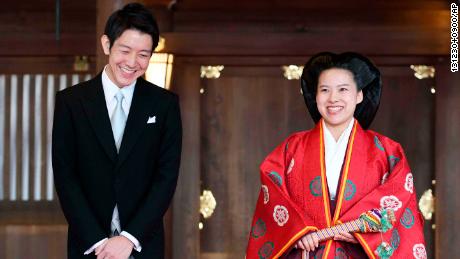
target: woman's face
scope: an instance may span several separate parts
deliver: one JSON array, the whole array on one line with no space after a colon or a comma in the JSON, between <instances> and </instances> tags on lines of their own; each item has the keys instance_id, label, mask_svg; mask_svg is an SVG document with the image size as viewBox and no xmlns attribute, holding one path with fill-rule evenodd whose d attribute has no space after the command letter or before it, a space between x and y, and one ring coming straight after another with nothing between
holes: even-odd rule
<instances>
[{"instance_id":1,"label":"woman's face","mask_svg":"<svg viewBox=\"0 0 460 259\"><path fill-rule=\"evenodd\" d=\"M358 104L363 100L363 92L358 90L356 83L351 72L347 70L338 68L332 68L323 71L319 76L316 97L317 107L319 112L330 130L339 130L341 133L348 125L348 124L353 117L356 106Z\"/></svg>"}]
</instances>

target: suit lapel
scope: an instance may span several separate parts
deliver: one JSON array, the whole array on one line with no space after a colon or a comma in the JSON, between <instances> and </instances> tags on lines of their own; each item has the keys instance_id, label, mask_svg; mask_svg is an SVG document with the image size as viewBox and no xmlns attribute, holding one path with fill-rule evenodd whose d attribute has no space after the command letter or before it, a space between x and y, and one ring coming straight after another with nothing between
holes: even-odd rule
<instances>
[{"instance_id":1,"label":"suit lapel","mask_svg":"<svg viewBox=\"0 0 460 259\"><path fill-rule=\"evenodd\" d=\"M148 108L153 106L152 105L153 98L149 94L147 86L142 78L138 78L135 89L133 95L133 99L131 105L129 114L125 128L123 137L119 152L117 167L122 164L129 154L139 138L145 129L147 124L147 120L152 109Z\"/></svg>"},{"instance_id":2,"label":"suit lapel","mask_svg":"<svg viewBox=\"0 0 460 259\"><path fill-rule=\"evenodd\" d=\"M97 137L103 148L109 157L112 161L116 161L117 153L110 121L105 100L103 89L102 87L101 74L96 77L87 83L90 85L86 87L87 93L82 98L82 103L91 125L95 132Z\"/></svg>"}]
</instances>

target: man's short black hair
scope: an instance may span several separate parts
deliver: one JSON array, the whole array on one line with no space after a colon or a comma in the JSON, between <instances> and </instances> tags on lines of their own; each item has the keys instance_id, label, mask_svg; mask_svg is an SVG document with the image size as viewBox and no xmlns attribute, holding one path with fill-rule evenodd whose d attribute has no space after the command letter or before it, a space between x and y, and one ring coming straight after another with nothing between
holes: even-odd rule
<instances>
[{"instance_id":1,"label":"man's short black hair","mask_svg":"<svg viewBox=\"0 0 460 259\"><path fill-rule=\"evenodd\" d=\"M123 33L125 31L129 29L134 29L139 31L150 35L152 39L153 46L152 47L152 53L158 44L159 38L159 31L158 26L155 19L150 11L146 7L141 4L137 3L129 3L122 8L114 12L108 19L105 27L104 34L109 38L110 44L110 48L112 47L116 39L118 39Z\"/></svg>"}]
</instances>

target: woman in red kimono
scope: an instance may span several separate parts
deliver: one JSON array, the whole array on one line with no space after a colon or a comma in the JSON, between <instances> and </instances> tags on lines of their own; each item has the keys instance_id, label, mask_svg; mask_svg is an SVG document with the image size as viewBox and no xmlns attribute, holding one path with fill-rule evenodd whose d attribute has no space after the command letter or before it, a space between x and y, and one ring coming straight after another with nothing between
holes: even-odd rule
<instances>
[{"instance_id":1,"label":"woman in red kimono","mask_svg":"<svg viewBox=\"0 0 460 259\"><path fill-rule=\"evenodd\" d=\"M277 147L263 162L260 167L262 184L252 224L246 256L247 259L284 258L303 258L308 253L308 258L426 258L423 231L423 220L416 206L416 197L412 174L403 150L397 142L368 129L375 115L379 105L382 85L379 70L365 57L359 54L350 52L341 54L321 53L312 57L305 65L301 80L302 91L308 110L316 124L313 129L293 134ZM385 232L374 232L338 233L331 239L321 242L313 232L357 219L361 214L373 209L389 209L393 211L396 219L393 223L393 228Z\"/></svg>"}]
</instances>

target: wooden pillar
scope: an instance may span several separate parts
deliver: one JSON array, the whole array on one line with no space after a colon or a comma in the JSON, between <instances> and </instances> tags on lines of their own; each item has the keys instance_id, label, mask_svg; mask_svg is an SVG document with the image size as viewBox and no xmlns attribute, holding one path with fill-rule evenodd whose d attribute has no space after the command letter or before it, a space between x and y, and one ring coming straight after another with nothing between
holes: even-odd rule
<instances>
[{"instance_id":1,"label":"wooden pillar","mask_svg":"<svg viewBox=\"0 0 460 259\"><path fill-rule=\"evenodd\" d=\"M460 232L460 224L457 223L460 216L460 167L459 152L460 140L459 136L460 128L460 72L450 72L450 62L449 57L445 57L442 65L436 67L436 143L435 147L436 153L436 209L436 240L435 245L436 253L436 258L456 258L460 253L460 247L458 244L457 233Z\"/></svg>"},{"instance_id":2,"label":"wooden pillar","mask_svg":"<svg viewBox=\"0 0 460 259\"><path fill-rule=\"evenodd\" d=\"M201 160L200 141L200 93L201 83L199 75L200 71L199 66L182 62L180 58L176 58L173 73L173 80L171 86L171 90L179 94L183 127L183 141L182 156L179 179L173 203L172 250L172 259L179 259L183 258L192 259L196 259L200 258L200 232L198 227L198 223L200 219L199 208Z\"/></svg>"}]
</instances>

